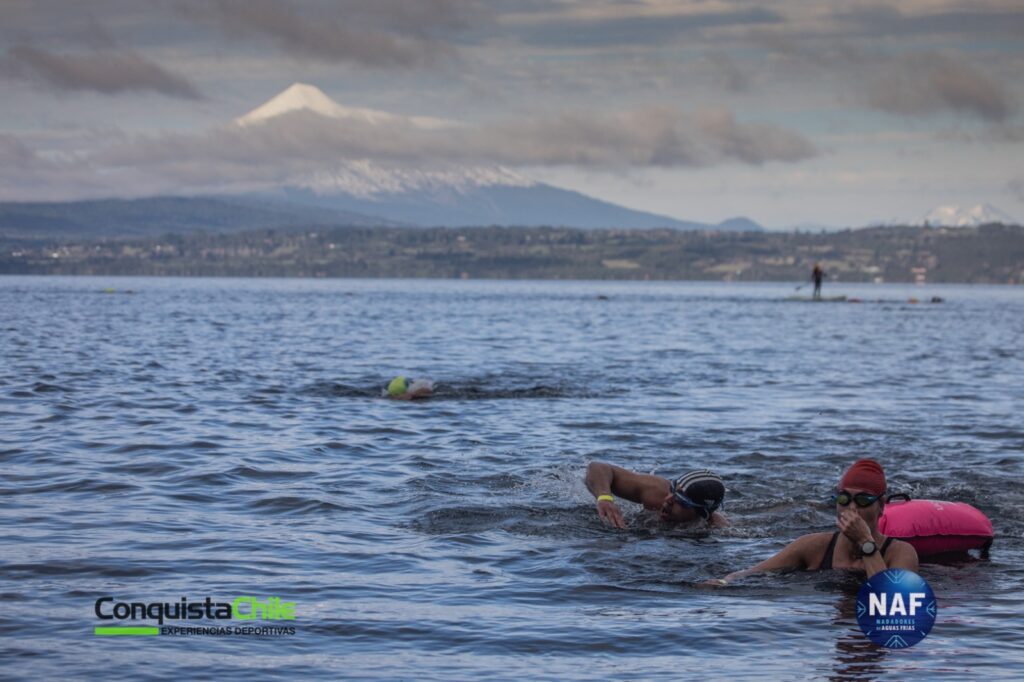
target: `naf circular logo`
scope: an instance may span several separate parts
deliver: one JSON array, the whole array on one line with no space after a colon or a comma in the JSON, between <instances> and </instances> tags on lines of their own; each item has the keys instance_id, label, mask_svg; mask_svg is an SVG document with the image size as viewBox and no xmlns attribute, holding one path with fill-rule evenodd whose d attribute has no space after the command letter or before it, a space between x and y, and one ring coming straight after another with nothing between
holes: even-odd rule
<instances>
[{"instance_id":1,"label":"naf circular logo","mask_svg":"<svg viewBox=\"0 0 1024 682\"><path fill-rule=\"evenodd\" d=\"M863 632L874 643L887 648L906 648L914 645L927 636L935 622L937 611L937 604L931 588L923 578L914 572L902 569L891 569L876 574L862 585L858 594L856 608L858 622Z\"/></svg>"}]
</instances>

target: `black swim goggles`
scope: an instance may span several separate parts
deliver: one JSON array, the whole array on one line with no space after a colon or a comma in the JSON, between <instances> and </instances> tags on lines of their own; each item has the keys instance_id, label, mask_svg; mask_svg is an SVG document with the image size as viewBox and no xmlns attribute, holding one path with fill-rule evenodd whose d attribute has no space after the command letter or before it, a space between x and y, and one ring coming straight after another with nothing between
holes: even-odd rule
<instances>
[{"instance_id":1,"label":"black swim goggles","mask_svg":"<svg viewBox=\"0 0 1024 682\"><path fill-rule=\"evenodd\" d=\"M865 508L870 506L880 499L884 498L884 493L880 495L872 495L867 493L863 493L852 494L844 490L837 490L832 496L831 500L833 504L837 504L841 506L847 506L853 501L858 507Z\"/></svg>"},{"instance_id":2,"label":"black swim goggles","mask_svg":"<svg viewBox=\"0 0 1024 682\"><path fill-rule=\"evenodd\" d=\"M683 506L694 509L701 513L703 519L710 519L711 515L720 507L721 502L713 502L709 504L698 503L690 498L677 487L678 479L672 482L671 486L673 498Z\"/></svg>"}]
</instances>

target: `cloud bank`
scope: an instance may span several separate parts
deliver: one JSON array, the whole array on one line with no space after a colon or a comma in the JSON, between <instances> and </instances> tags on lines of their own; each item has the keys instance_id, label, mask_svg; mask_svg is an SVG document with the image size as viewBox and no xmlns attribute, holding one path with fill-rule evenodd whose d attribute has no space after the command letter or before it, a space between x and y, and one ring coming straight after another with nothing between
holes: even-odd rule
<instances>
[{"instance_id":1,"label":"cloud bank","mask_svg":"<svg viewBox=\"0 0 1024 682\"><path fill-rule=\"evenodd\" d=\"M120 166L176 166L182 164L229 164L244 173L247 167L264 165L320 167L348 158L411 164L498 164L512 166L570 166L611 169L637 167L689 167L714 165L733 161L757 166L771 161L794 162L817 155L817 149L807 138L775 126L741 123L726 110L704 110L691 117L675 109L654 107L606 115L574 113L487 125L424 129L399 116L387 123L325 117L305 110L281 115L256 126L227 126L198 135L170 135L135 137L110 149L96 157L102 164Z\"/></svg>"},{"instance_id":2,"label":"cloud bank","mask_svg":"<svg viewBox=\"0 0 1024 682\"><path fill-rule=\"evenodd\" d=\"M1011 97L1004 86L967 64L936 53L906 55L889 67L884 75L875 79L869 89L869 103L875 108L893 113L907 115L924 115L946 110L977 116L992 122L1001 122L1008 118L1013 109Z\"/></svg>"},{"instance_id":3,"label":"cloud bank","mask_svg":"<svg viewBox=\"0 0 1024 682\"><path fill-rule=\"evenodd\" d=\"M130 91L151 91L174 97L190 99L201 99L199 92L188 80L171 72L135 53L107 51L78 54L59 54L26 45L18 45L8 50L0 65L0 72L10 77L36 81L59 90L86 90L107 94L115 94Z\"/></svg>"},{"instance_id":4,"label":"cloud bank","mask_svg":"<svg viewBox=\"0 0 1024 682\"><path fill-rule=\"evenodd\" d=\"M336 63L348 62L364 66L382 68L410 68L434 63L456 56L456 49L444 36L470 26L471 18L485 15L475 3L457 0L418 0L411 2L396 0L340 0L323 7L295 5L278 0L217 0L184 6L182 12L192 20L215 25L230 37L259 37L271 40L281 51L294 56Z\"/></svg>"},{"instance_id":5,"label":"cloud bank","mask_svg":"<svg viewBox=\"0 0 1024 682\"><path fill-rule=\"evenodd\" d=\"M602 170L702 167L734 163L755 166L771 162L796 162L817 155L815 144L799 135L775 126L740 122L727 110L706 109L690 115L670 107L653 107L605 115L574 113L491 124L425 128L410 118L398 116L380 121L328 117L305 110L289 112L255 125L226 125L197 134L117 135L102 148L57 159L44 158L12 136L0 136L0 187L38 197L47 193L32 187L62 187L93 196L226 192L298 184L314 176L335 173L351 162L378 164L381 168L442 171L461 168L530 167L569 167Z\"/></svg>"}]
</instances>

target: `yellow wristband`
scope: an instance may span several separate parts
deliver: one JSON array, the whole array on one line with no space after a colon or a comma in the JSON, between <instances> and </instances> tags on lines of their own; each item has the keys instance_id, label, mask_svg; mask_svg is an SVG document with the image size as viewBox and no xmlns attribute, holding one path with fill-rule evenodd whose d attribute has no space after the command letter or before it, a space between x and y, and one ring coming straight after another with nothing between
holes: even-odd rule
<instances>
[{"instance_id":1,"label":"yellow wristband","mask_svg":"<svg viewBox=\"0 0 1024 682\"><path fill-rule=\"evenodd\" d=\"M597 502L603 501L614 502L615 498L611 495L609 494L605 494L597 497Z\"/></svg>"}]
</instances>

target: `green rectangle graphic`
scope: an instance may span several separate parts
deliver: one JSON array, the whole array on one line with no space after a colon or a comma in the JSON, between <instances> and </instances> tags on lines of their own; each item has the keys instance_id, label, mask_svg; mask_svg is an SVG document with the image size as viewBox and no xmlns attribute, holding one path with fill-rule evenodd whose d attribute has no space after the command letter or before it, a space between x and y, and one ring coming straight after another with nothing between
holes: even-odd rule
<instances>
[{"instance_id":1,"label":"green rectangle graphic","mask_svg":"<svg viewBox=\"0 0 1024 682\"><path fill-rule=\"evenodd\" d=\"M159 627L96 627L94 631L94 635L113 636L150 636L159 634Z\"/></svg>"}]
</instances>

